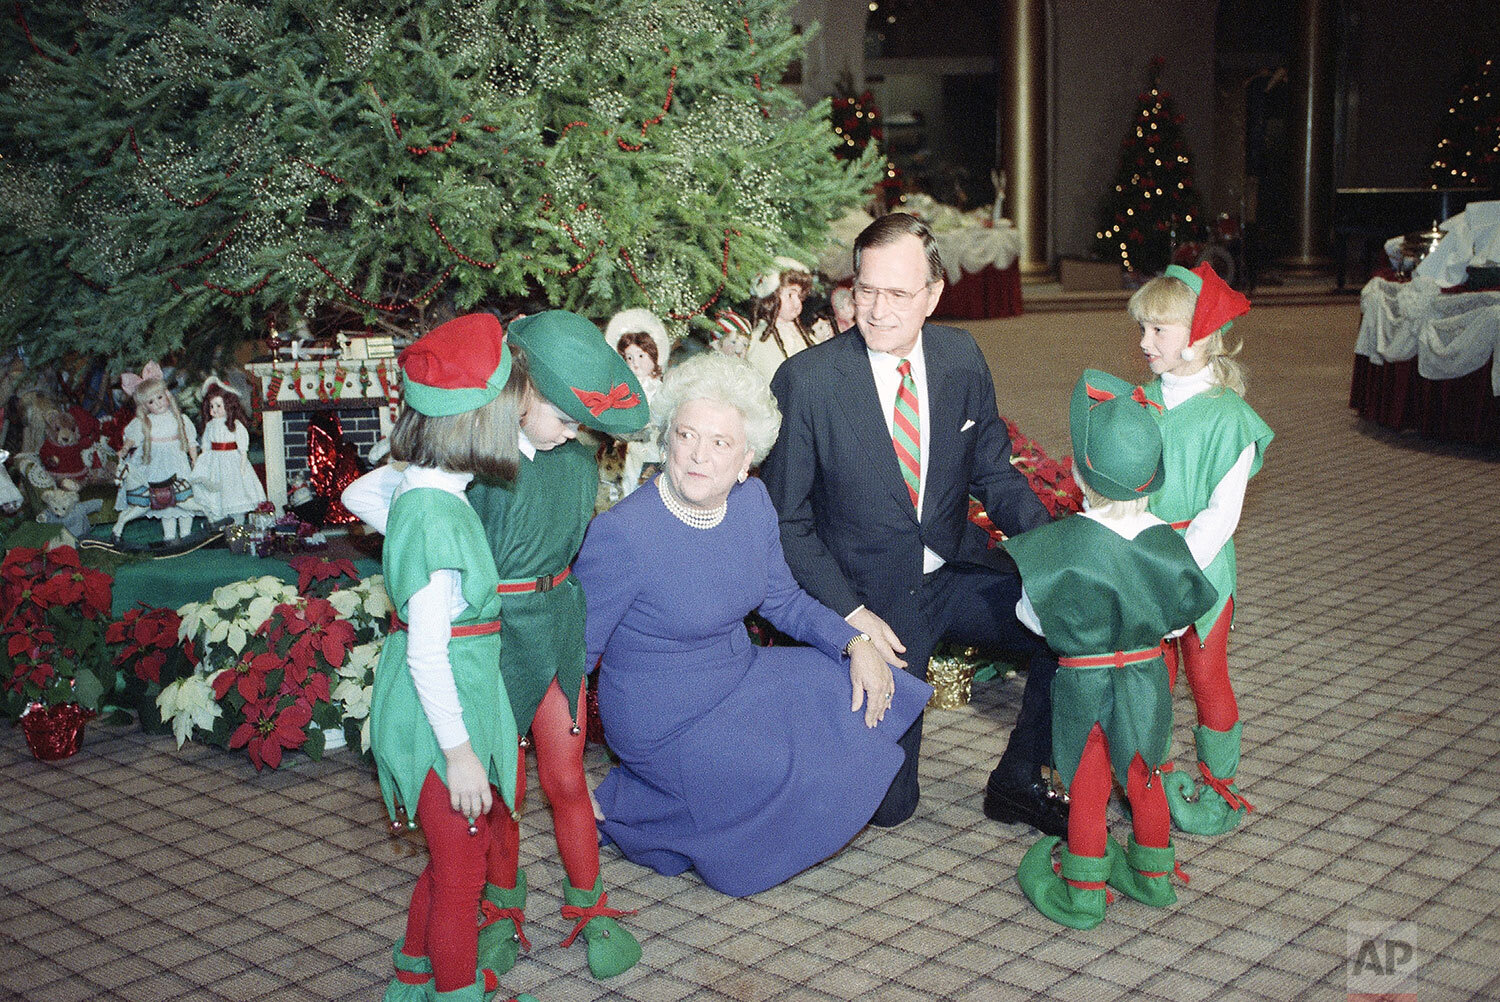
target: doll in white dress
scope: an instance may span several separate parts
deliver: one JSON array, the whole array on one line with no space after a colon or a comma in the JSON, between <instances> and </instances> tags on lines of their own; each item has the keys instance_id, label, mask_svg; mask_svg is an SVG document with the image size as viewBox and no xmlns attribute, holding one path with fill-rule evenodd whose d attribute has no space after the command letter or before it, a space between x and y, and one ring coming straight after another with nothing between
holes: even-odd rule
<instances>
[{"instance_id":1,"label":"doll in white dress","mask_svg":"<svg viewBox=\"0 0 1500 1002\"><path fill-rule=\"evenodd\" d=\"M605 330L606 341L622 356L640 384L648 404L661 387L672 344L662 321L649 310L637 308L621 311L611 319ZM629 441L626 446L620 485L620 497L627 495L639 486L643 472L649 464L659 464L662 460L659 443L653 438L643 441Z\"/></svg>"},{"instance_id":2,"label":"doll in white dress","mask_svg":"<svg viewBox=\"0 0 1500 1002\"><path fill-rule=\"evenodd\" d=\"M164 541L191 534L194 514L199 510L190 481L192 464L197 457L197 448L187 424L166 385L159 365L154 361L147 364L139 375L126 372L121 378L121 387L135 399L136 417L124 428L116 507L119 514L112 533L118 542L127 523L144 515L161 520Z\"/></svg>"},{"instance_id":3,"label":"doll in white dress","mask_svg":"<svg viewBox=\"0 0 1500 1002\"><path fill-rule=\"evenodd\" d=\"M214 523L228 518L235 524L243 524L246 515L267 499L265 490L248 458L249 430L241 398L232 388L211 375L203 387L201 451L193 468L192 478L197 496L209 521Z\"/></svg>"},{"instance_id":4,"label":"doll in white dress","mask_svg":"<svg viewBox=\"0 0 1500 1002\"><path fill-rule=\"evenodd\" d=\"M802 323L800 317L806 300L813 287L813 276L806 266L790 258L777 256L775 263L779 270L767 272L758 277L752 288L757 297L752 305L751 318L754 323L746 358L769 382L785 358L830 337L833 332L826 320L818 320L811 329Z\"/></svg>"}]
</instances>

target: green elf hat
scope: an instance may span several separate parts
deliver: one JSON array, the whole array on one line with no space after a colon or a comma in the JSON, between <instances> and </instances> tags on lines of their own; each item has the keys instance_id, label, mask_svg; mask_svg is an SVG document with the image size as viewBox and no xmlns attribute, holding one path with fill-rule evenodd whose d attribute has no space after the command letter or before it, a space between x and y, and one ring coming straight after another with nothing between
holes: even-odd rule
<instances>
[{"instance_id":1,"label":"green elf hat","mask_svg":"<svg viewBox=\"0 0 1500 1002\"><path fill-rule=\"evenodd\" d=\"M1217 332L1229 330L1236 318L1248 313L1250 306L1248 298L1233 289L1218 276L1209 263L1203 262L1191 270L1178 265L1169 265L1165 270L1165 275L1179 279L1191 289L1197 297L1189 337L1189 346Z\"/></svg>"},{"instance_id":2,"label":"green elf hat","mask_svg":"<svg viewBox=\"0 0 1500 1002\"><path fill-rule=\"evenodd\" d=\"M646 425L650 412L639 383L621 356L611 347L598 327L580 315L568 311L553 310L517 319L510 324L509 337L526 352L531 380L542 395L571 418L588 427L612 435L636 432Z\"/></svg>"},{"instance_id":3,"label":"green elf hat","mask_svg":"<svg viewBox=\"0 0 1500 1002\"><path fill-rule=\"evenodd\" d=\"M458 317L435 328L405 349L398 358L403 375L403 402L424 415L436 417L457 415L483 407L498 396L508 381L511 370L511 356L500 321L491 313L477 313Z\"/></svg>"},{"instance_id":4,"label":"green elf hat","mask_svg":"<svg viewBox=\"0 0 1500 1002\"><path fill-rule=\"evenodd\" d=\"M1157 491L1165 482L1161 432L1148 407L1160 407L1145 396L1143 389L1105 372L1086 369L1074 388L1070 406L1070 432L1075 464L1087 485L1097 493L1114 500L1136 500Z\"/></svg>"}]
</instances>

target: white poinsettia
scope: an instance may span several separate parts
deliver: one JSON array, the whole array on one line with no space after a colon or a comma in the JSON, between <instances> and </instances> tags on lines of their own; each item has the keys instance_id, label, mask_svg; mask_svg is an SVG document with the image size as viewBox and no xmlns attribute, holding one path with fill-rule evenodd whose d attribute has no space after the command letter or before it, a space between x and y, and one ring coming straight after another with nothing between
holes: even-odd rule
<instances>
[{"instance_id":1,"label":"white poinsettia","mask_svg":"<svg viewBox=\"0 0 1500 1002\"><path fill-rule=\"evenodd\" d=\"M384 620L395 610L385 588L382 575L374 575L361 584L367 588L364 606L366 613L375 618Z\"/></svg>"},{"instance_id":2,"label":"white poinsettia","mask_svg":"<svg viewBox=\"0 0 1500 1002\"><path fill-rule=\"evenodd\" d=\"M356 610L360 608L362 599L355 589L341 589L331 593L327 599L341 618L347 619L353 616Z\"/></svg>"},{"instance_id":3,"label":"white poinsettia","mask_svg":"<svg viewBox=\"0 0 1500 1002\"><path fill-rule=\"evenodd\" d=\"M375 640L350 648L343 663L337 670L342 677L353 679L366 679L378 661L383 645L383 640Z\"/></svg>"},{"instance_id":4,"label":"white poinsettia","mask_svg":"<svg viewBox=\"0 0 1500 1002\"><path fill-rule=\"evenodd\" d=\"M195 729L211 730L215 721L223 712L215 700L211 679L196 675L191 675L166 686L158 696L156 700L163 722L170 721L179 749Z\"/></svg>"},{"instance_id":5,"label":"white poinsettia","mask_svg":"<svg viewBox=\"0 0 1500 1002\"><path fill-rule=\"evenodd\" d=\"M252 633L259 629L271 616L278 605L295 600L295 591L283 598L264 594L253 597L249 603L240 619L242 626L247 630Z\"/></svg>"},{"instance_id":6,"label":"white poinsettia","mask_svg":"<svg viewBox=\"0 0 1500 1002\"><path fill-rule=\"evenodd\" d=\"M343 679L331 692L334 701L344 707L344 718L364 719L369 715L374 686L361 684L358 679Z\"/></svg>"},{"instance_id":7,"label":"white poinsettia","mask_svg":"<svg viewBox=\"0 0 1500 1002\"><path fill-rule=\"evenodd\" d=\"M211 603L190 603L180 607L177 611L182 620L179 630L179 640L185 640L207 632L219 621L220 617L217 611Z\"/></svg>"}]
</instances>

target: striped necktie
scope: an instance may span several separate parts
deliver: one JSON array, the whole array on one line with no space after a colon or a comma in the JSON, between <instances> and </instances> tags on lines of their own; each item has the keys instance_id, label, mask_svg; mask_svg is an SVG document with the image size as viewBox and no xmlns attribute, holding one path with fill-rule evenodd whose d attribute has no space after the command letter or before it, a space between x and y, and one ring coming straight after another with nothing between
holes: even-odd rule
<instances>
[{"instance_id":1,"label":"striped necktie","mask_svg":"<svg viewBox=\"0 0 1500 1002\"><path fill-rule=\"evenodd\" d=\"M898 367L902 379L897 393L892 420L892 438L899 465L914 508L918 506L920 487L921 454L920 437L920 412L909 360L902 359Z\"/></svg>"}]
</instances>

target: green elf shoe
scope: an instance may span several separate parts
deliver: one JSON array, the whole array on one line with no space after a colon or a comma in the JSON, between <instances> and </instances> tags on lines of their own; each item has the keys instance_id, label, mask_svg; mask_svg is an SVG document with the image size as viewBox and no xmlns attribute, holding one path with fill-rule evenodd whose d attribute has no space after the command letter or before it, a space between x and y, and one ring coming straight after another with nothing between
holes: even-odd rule
<instances>
[{"instance_id":1,"label":"green elf shoe","mask_svg":"<svg viewBox=\"0 0 1500 1002\"><path fill-rule=\"evenodd\" d=\"M1203 726L1194 727L1195 742L1204 783L1195 783L1185 772L1164 773L1162 777L1173 823L1181 831L1199 835L1219 835L1234 829L1253 808L1240 794L1233 782L1239 766L1242 724L1237 721L1229 731L1215 731Z\"/></svg>"},{"instance_id":2,"label":"green elf shoe","mask_svg":"<svg viewBox=\"0 0 1500 1002\"><path fill-rule=\"evenodd\" d=\"M1175 903L1177 899L1171 880L1176 868L1175 850L1170 844L1164 848L1141 846L1131 834L1124 852L1110 853L1112 866L1107 881L1109 885L1135 900L1153 907L1164 907ZM1111 848L1116 846L1111 839Z\"/></svg>"},{"instance_id":3,"label":"green elf shoe","mask_svg":"<svg viewBox=\"0 0 1500 1002\"><path fill-rule=\"evenodd\" d=\"M431 1002L489 1002L497 997L498 986L492 972L481 970L476 973L475 981L471 985L448 992L431 991L427 998ZM529 994L524 993L515 997L509 997L508 1002L536 1002L535 998Z\"/></svg>"},{"instance_id":4,"label":"green elf shoe","mask_svg":"<svg viewBox=\"0 0 1500 1002\"><path fill-rule=\"evenodd\" d=\"M383 1002L427 1002L433 989L433 970L428 957L411 957L402 952L404 938L393 947L393 963L397 973L389 984L383 998Z\"/></svg>"},{"instance_id":5,"label":"green elf shoe","mask_svg":"<svg viewBox=\"0 0 1500 1002\"><path fill-rule=\"evenodd\" d=\"M476 970L475 979L471 985L448 992L437 992L430 981L426 997L427 1002L495 1002L500 998L498 994L498 981L493 971L481 968ZM533 995L523 993L517 996L507 997L507 1002L538 1002Z\"/></svg>"},{"instance_id":6,"label":"green elf shoe","mask_svg":"<svg viewBox=\"0 0 1500 1002\"><path fill-rule=\"evenodd\" d=\"M1018 869L1017 878L1026 896L1043 914L1062 925L1079 930L1091 929L1103 922L1106 902L1105 882L1110 872L1110 859L1076 856L1060 845L1063 839L1055 836L1041 838L1027 851ZM1059 849L1060 873L1054 870L1052 862L1053 848ZM1086 888L1074 886L1069 880L1098 886Z\"/></svg>"},{"instance_id":7,"label":"green elf shoe","mask_svg":"<svg viewBox=\"0 0 1500 1002\"><path fill-rule=\"evenodd\" d=\"M641 958L641 949L636 939L614 920L618 917L633 913L607 907L607 893L602 891L602 876L590 890L581 890L568 885L564 886L564 905L561 911L562 916L577 923L572 931L560 945L565 948L570 947L581 931L586 942L589 968L596 979L605 979L622 973L634 965Z\"/></svg>"},{"instance_id":8,"label":"green elf shoe","mask_svg":"<svg viewBox=\"0 0 1500 1002\"><path fill-rule=\"evenodd\" d=\"M522 949L529 952L530 944L522 929L527 891L525 870L517 870L516 887L510 890L487 882L480 905L481 916L478 931L478 962L482 968L487 968L498 975L511 971Z\"/></svg>"}]
</instances>

